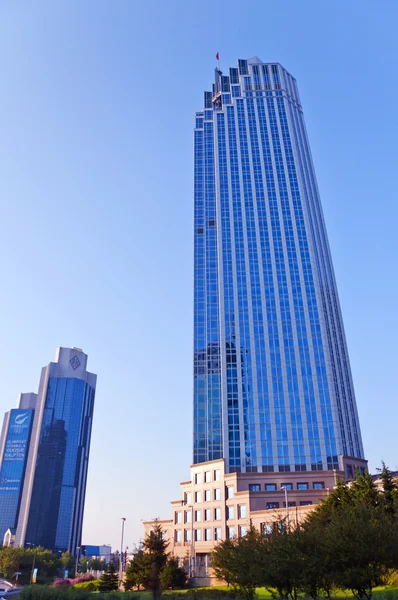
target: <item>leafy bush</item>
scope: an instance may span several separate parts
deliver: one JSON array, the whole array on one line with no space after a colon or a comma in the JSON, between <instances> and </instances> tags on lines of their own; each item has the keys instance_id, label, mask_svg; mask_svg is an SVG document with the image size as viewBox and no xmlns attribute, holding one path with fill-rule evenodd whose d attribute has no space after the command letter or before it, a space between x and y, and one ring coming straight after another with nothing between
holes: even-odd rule
<instances>
[{"instance_id":1,"label":"leafy bush","mask_svg":"<svg viewBox=\"0 0 398 600\"><path fill-rule=\"evenodd\" d=\"M21 590L20 599L23 600L88 600L91 596L92 591L82 590L72 588L52 587L44 585L32 585L30 586L26 586ZM96 596L96 600L100 600L100 598Z\"/></svg>"},{"instance_id":2,"label":"leafy bush","mask_svg":"<svg viewBox=\"0 0 398 600\"><path fill-rule=\"evenodd\" d=\"M74 589L90 591L98 591L99 589L99 580L92 579L92 580L80 582L81 583L72 584Z\"/></svg>"},{"instance_id":3,"label":"leafy bush","mask_svg":"<svg viewBox=\"0 0 398 600\"><path fill-rule=\"evenodd\" d=\"M96 578L91 574L88 573L80 575L79 576L71 580L72 585L74 586L77 584L93 581Z\"/></svg>"},{"instance_id":4,"label":"leafy bush","mask_svg":"<svg viewBox=\"0 0 398 600\"><path fill-rule=\"evenodd\" d=\"M52 587L55 588L60 588L65 589L71 587L72 584L70 579L66 578L59 578L55 580Z\"/></svg>"},{"instance_id":5,"label":"leafy bush","mask_svg":"<svg viewBox=\"0 0 398 600\"><path fill-rule=\"evenodd\" d=\"M388 586L397 587L398 587L398 570L391 570L388 575L387 580L387 582L386 582Z\"/></svg>"}]
</instances>

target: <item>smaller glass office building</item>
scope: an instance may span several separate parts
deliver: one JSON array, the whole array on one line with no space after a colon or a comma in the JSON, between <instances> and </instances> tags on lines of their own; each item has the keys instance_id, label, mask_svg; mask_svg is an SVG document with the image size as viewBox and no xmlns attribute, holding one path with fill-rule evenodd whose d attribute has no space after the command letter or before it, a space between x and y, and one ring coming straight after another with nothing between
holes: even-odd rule
<instances>
[{"instance_id":1,"label":"smaller glass office building","mask_svg":"<svg viewBox=\"0 0 398 600\"><path fill-rule=\"evenodd\" d=\"M3 536L8 529L13 529L16 527L19 511L24 476L25 472L34 411L22 409L13 409L5 415L0 447L0 543L3 539Z\"/></svg>"}]
</instances>

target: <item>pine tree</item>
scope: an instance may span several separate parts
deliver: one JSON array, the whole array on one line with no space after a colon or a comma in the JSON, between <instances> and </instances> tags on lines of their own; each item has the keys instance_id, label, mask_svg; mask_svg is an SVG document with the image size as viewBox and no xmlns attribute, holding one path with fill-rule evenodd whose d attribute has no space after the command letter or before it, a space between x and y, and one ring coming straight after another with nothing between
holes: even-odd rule
<instances>
[{"instance_id":1,"label":"pine tree","mask_svg":"<svg viewBox=\"0 0 398 600\"><path fill-rule=\"evenodd\" d=\"M381 478L383 491L382 498L382 505L384 509L387 513L394 514L394 502L397 498L398 494L398 489L397 485L384 461L382 461L382 467Z\"/></svg>"},{"instance_id":2,"label":"pine tree","mask_svg":"<svg viewBox=\"0 0 398 600\"><path fill-rule=\"evenodd\" d=\"M119 581L118 574L113 562L109 562L105 571L100 577L99 590L101 592L109 592L118 590Z\"/></svg>"},{"instance_id":3,"label":"pine tree","mask_svg":"<svg viewBox=\"0 0 398 600\"><path fill-rule=\"evenodd\" d=\"M148 557L150 566L150 574L148 580L147 587L152 593L154 599L160 596L162 592L160 581L160 573L167 563L168 557L167 549L168 543L164 538L162 527L159 523L156 523L152 531L151 530L144 541L143 546L145 553Z\"/></svg>"},{"instance_id":4,"label":"pine tree","mask_svg":"<svg viewBox=\"0 0 398 600\"><path fill-rule=\"evenodd\" d=\"M356 478L350 490L354 504L362 503L363 501L367 506L377 507L380 503L381 498L379 492L371 475L366 471L364 475L361 475L359 471L357 471Z\"/></svg>"}]
</instances>

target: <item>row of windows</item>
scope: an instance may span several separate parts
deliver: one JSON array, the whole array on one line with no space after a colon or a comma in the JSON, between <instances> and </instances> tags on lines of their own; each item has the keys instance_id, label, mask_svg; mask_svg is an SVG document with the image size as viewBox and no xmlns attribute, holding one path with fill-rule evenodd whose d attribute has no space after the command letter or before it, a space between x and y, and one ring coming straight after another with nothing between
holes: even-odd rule
<instances>
[{"instance_id":1,"label":"row of windows","mask_svg":"<svg viewBox=\"0 0 398 600\"><path fill-rule=\"evenodd\" d=\"M216 488L212 490L208 489L203 491L203 501L208 502L212 500L212 491L213 493L213 500L221 500L221 488ZM234 486L229 486L225 488L226 498L229 499L234 497ZM184 497L184 503L189 506L192 502L192 492L185 492ZM195 503L202 503L202 491L196 491L194 494Z\"/></svg>"},{"instance_id":2,"label":"row of windows","mask_svg":"<svg viewBox=\"0 0 398 600\"><path fill-rule=\"evenodd\" d=\"M266 483L265 486L265 492L272 492L277 491L277 483ZM309 483L305 482L298 482L296 489L302 491L310 489L309 487ZM312 489L317 490L325 489L325 485L324 482L312 482ZM293 491L293 483L282 483L279 490ZM261 491L261 484L249 484L249 491L253 492L257 492Z\"/></svg>"},{"instance_id":3,"label":"row of windows","mask_svg":"<svg viewBox=\"0 0 398 600\"><path fill-rule=\"evenodd\" d=\"M221 476L221 474L220 469L216 469L212 471L205 471L203 474L203 481L206 483L210 483L212 480L212 474L213 476L213 481L219 481ZM194 484L198 486L201 482L202 478L202 473L195 473L194 476ZM209 224L213 224L214 226L214 220L210 221L209 220Z\"/></svg>"},{"instance_id":4,"label":"row of windows","mask_svg":"<svg viewBox=\"0 0 398 600\"><path fill-rule=\"evenodd\" d=\"M193 531L194 541L220 541L222 538L222 532L221 528L208 528L204 529L194 529ZM188 529L183 530L175 530L175 542L179 543L183 542L192 542L192 530ZM247 525L242 525L238 527L231 526L227 528L227 535L228 539L232 539L236 537L237 533L241 537L246 535L247 531Z\"/></svg>"},{"instance_id":5,"label":"row of windows","mask_svg":"<svg viewBox=\"0 0 398 600\"><path fill-rule=\"evenodd\" d=\"M195 510L193 512L195 522L202 522L202 515L204 521L221 520L221 507L217 507L213 509ZM192 522L192 511L177 511L175 514L175 524L185 523L186 524ZM239 520L247 517L247 510L246 505L238 505L237 510ZM235 506L231 506L227 508L227 519L235 519Z\"/></svg>"},{"instance_id":6,"label":"row of windows","mask_svg":"<svg viewBox=\"0 0 398 600\"><path fill-rule=\"evenodd\" d=\"M267 510L278 509L280 508L280 503L278 502L267 502L266 507ZM313 504L313 502L309 500L303 500L305 501L300 501L299 506L303 507L304 506L309 506ZM292 508L297 506L296 502L290 502L289 500L288 504L288 508ZM286 502L282 502L284 503L282 504L283 508L286 508Z\"/></svg>"}]
</instances>

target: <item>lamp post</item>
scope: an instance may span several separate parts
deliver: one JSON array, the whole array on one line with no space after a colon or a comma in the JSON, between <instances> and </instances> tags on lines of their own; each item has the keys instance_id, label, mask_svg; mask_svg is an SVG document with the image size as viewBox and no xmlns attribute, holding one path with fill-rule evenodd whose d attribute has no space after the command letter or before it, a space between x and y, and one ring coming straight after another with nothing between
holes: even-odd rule
<instances>
[{"instance_id":1,"label":"lamp post","mask_svg":"<svg viewBox=\"0 0 398 600\"><path fill-rule=\"evenodd\" d=\"M76 555L75 572L75 577L77 577L78 567L79 561L80 547L76 547Z\"/></svg>"},{"instance_id":2,"label":"lamp post","mask_svg":"<svg viewBox=\"0 0 398 600\"><path fill-rule=\"evenodd\" d=\"M124 529L126 518L122 517L121 519L122 523L121 536L121 548L120 555L119 576L119 586L120 588L122 584L123 570L123 549L124 533Z\"/></svg>"},{"instance_id":3,"label":"lamp post","mask_svg":"<svg viewBox=\"0 0 398 600\"><path fill-rule=\"evenodd\" d=\"M195 574L195 553L194 532L194 508L192 504L191 509L191 577L194 578Z\"/></svg>"},{"instance_id":4,"label":"lamp post","mask_svg":"<svg viewBox=\"0 0 398 600\"><path fill-rule=\"evenodd\" d=\"M189 509L191 509L191 547L190 551L189 570L189 574L190 578L194 578L194 558L195 554L194 537L194 530L193 526L194 518L194 506L192 505L188 505L186 501L187 500L183 501L182 500L182 505ZM185 519L184 517L184 521L185 523Z\"/></svg>"},{"instance_id":5,"label":"lamp post","mask_svg":"<svg viewBox=\"0 0 398 600\"><path fill-rule=\"evenodd\" d=\"M30 578L30 584L32 584L34 571L35 567L35 563L37 552L37 547L33 544L28 542L24 545L32 547L30 548L35 550L33 558L31 573Z\"/></svg>"},{"instance_id":6,"label":"lamp post","mask_svg":"<svg viewBox=\"0 0 398 600\"><path fill-rule=\"evenodd\" d=\"M288 497L288 490L286 485L284 486L282 486L281 489L283 489L285 493L285 498L286 516L288 530L290 527L289 516Z\"/></svg>"}]
</instances>

